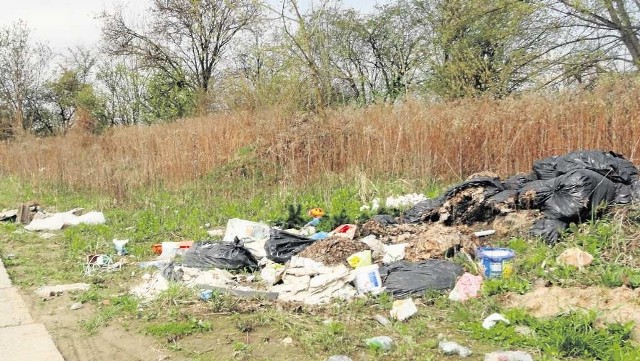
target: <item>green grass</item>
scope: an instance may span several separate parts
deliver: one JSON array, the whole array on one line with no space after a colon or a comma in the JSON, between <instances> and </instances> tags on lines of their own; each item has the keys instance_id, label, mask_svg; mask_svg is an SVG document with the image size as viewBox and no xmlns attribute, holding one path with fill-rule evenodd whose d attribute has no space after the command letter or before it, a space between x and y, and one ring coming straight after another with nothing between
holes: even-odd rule
<instances>
[{"instance_id":1,"label":"green grass","mask_svg":"<svg viewBox=\"0 0 640 361\"><path fill-rule=\"evenodd\" d=\"M446 292L428 292L417 300L419 312L406 322L394 322L386 328L373 320L373 315L380 314L388 318L393 299L386 294L319 307L288 307L264 301L248 301L217 293L205 302L199 300L198 291L174 284L150 304L142 305L127 294L129 287L139 282L144 271L130 265L120 272L100 273L85 278L82 265L87 254L107 254L115 257L112 239L129 238L127 259L132 262L154 259L150 246L163 241L200 240L208 238L204 224L223 227L227 220L234 217L271 223L288 219L290 206L300 206L302 221L307 220L306 209L314 207L323 207L328 214L320 229L329 230L341 221L353 221L372 215L360 211L360 206L376 198L421 191L431 196L439 195L443 188L427 181L375 180L327 175L321 182L303 186L275 186L273 180L253 168L247 176L236 181L229 177L232 166L213 173L205 179L174 190L147 189L134 192L127 199L114 200L104 195L87 195L77 190L41 186L34 189L10 177L0 191L0 208L10 208L25 200L38 199L44 208L62 211L77 207L104 211L108 223L100 226L78 226L58 231L53 239L45 240L13 224L0 223L0 255L16 284L28 291L46 284L85 282L93 284L89 291L72 295L74 301L95 305L95 313L81 322L82 329L90 334L115 323L131 325L131 332L140 332L163 341L169 340L168 349L195 359L207 359L207 350L189 344L195 339L211 339L224 331L225 341L216 345L235 358L254 359L270 348L281 348L280 340L287 336L294 340L286 355L301 359L321 358L336 354L350 355L354 359L382 360L393 359L443 360L437 348L438 340L443 337L469 347L478 355L504 348L522 349L543 360L628 360L639 359L638 350L630 338L631 324L599 325L596 313L568 314L549 319L537 319L521 310L504 309L499 300L506 293L527 293L540 283L562 286L640 287L640 253L633 245L639 230L632 211L626 224L613 216L572 226L562 243L552 246L527 238L493 239L494 245L510 247L517 252L513 278L485 281L481 298L461 303L449 301ZM564 249L576 246L594 255L594 264L583 269L559 265L555 260ZM389 351L375 350L365 345L364 339L387 334L394 339L395 347ZM499 324L489 332L480 327L481 320L493 312L502 312L512 321L511 325ZM533 330L535 337L517 334L514 326L525 326ZM474 263L463 257L455 260L474 274Z\"/></svg>"}]
</instances>

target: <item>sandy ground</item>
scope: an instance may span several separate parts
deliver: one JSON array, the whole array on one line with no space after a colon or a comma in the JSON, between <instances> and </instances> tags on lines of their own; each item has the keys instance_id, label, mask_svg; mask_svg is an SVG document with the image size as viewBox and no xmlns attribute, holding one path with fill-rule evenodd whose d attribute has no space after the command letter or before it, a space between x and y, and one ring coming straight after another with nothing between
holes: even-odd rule
<instances>
[{"instance_id":1,"label":"sandy ground","mask_svg":"<svg viewBox=\"0 0 640 361\"><path fill-rule=\"evenodd\" d=\"M537 317L550 317L567 311L578 310L597 310L601 321L610 323L623 322L635 321L634 338L640 341L640 289L633 290L625 287L611 289L599 287L576 288L546 287L539 287L532 292L522 295L510 294L505 299L507 307L520 307L527 310Z\"/></svg>"},{"instance_id":2,"label":"sandy ground","mask_svg":"<svg viewBox=\"0 0 640 361\"><path fill-rule=\"evenodd\" d=\"M23 291L22 296L29 306L33 318L38 322L42 322L50 333L63 356L68 361L121 361L130 360L134 361L163 360L183 360L172 355L168 357L170 352L166 350L154 339L132 331L128 331L121 326L115 324L99 328L95 334L89 334L81 328L80 321L88 319L94 315L96 311L90 304L78 310L69 310L70 306L73 302L68 295L62 295L47 301L42 301L38 296L27 294Z\"/></svg>"}]
</instances>

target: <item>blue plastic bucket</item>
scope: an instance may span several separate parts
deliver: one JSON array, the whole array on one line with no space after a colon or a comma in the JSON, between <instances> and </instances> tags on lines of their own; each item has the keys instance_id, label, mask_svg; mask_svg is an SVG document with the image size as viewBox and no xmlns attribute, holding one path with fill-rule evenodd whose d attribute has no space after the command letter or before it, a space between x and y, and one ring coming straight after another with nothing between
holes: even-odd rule
<instances>
[{"instance_id":1,"label":"blue plastic bucket","mask_svg":"<svg viewBox=\"0 0 640 361\"><path fill-rule=\"evenodd\" d=\"M486 278L509 278L513 273L513 259L515 256L515 252L508 248L481 247L477 251L477 257L480 261L480 265L483 270L483 273Z\"/></svg>"}]
</instances>

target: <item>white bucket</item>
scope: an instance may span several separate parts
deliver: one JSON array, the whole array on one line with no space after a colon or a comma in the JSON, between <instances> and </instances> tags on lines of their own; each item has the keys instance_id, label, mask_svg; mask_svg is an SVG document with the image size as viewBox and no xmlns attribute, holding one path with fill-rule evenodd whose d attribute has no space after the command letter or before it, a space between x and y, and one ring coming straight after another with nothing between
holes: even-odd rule
<instances>
[{"instance_id":1,"label":"white bucket","mask_svg":"<svg viewBox=\"0 0 640 361\"><path fill-rule=\"evenodd\" d=\"M382 283L377 263L372 265L368 266L359 267L354 270L355 277L354 282L357 290L361 293L365 293L374 291L378 290L382 288Z\"/></svg>"}]
</instances>

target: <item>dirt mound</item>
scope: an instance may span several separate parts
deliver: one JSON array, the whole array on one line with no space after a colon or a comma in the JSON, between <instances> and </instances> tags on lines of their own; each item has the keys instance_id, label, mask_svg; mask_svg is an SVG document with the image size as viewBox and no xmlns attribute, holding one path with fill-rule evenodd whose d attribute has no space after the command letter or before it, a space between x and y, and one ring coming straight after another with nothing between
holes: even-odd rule
<instances>
[{"instance_id":1,"label":"dirt mound","mask_svg":"<svg viewBox=\"0 0 640 361\"><path fill-rule=\"evenodd\" d=\"M416 233L404 233L396 237L393 241L395 243L408 243L405 259L410 261L417 262L429 259L442 258L446 256L450 256L456 251L463 250L467 252L472 252L481 245L481 241L478 237L474 236L472 231L466 227L449 227L438 224L433 224Z\"/></svg>"},{"instance_id":2,"label":"dirt mound","mask_svg":"<svg viewBox=\"0 0 640 361\"><path fill-rule=\"evenodd\" d=\"M612 289L599 287L578 288L540 287L529 293L523 295L509 294L503 300L508 307L524 308L536 317L551 317L568 311L579 310L598 310L599 318L604 322L611 323L618 322L622 323L634 321L635 325L633 332L636 339L640 336L640 289L633 290L625 287Z\"/></svg>"},{"instance_id":3,"label":"dirt mound","mask_svg":"<svg viewBox=\"0 0 640 361\"><path fill-rule=\"evenodd\" d=\"M341 236L333 236L322 240L315 242L306 248L298 255L301 257L309 258L327 265L347 264L346 259L353 254L370 248L364 243L358 240L354 240Z\"/></svg>"}]
</instances>

